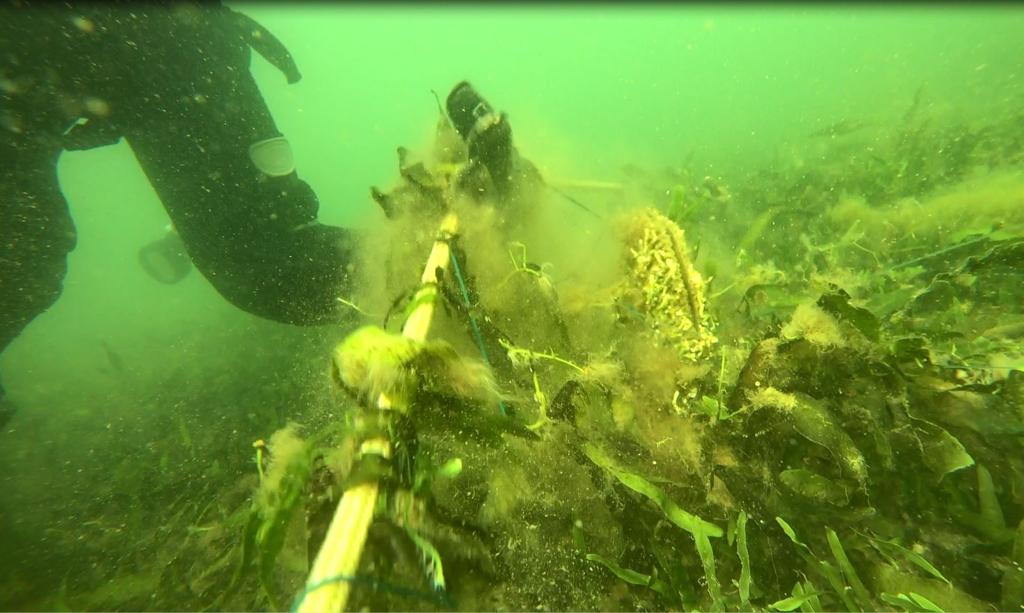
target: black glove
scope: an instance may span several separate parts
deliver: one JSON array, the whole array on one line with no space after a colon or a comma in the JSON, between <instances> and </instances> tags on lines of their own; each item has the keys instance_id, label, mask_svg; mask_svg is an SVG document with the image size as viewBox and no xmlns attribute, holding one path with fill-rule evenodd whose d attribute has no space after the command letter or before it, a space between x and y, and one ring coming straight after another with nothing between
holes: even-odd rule
<instances>
[{"instance_id":1,"label":"black glove","mask_svg":"<svg viewBox=\"0 0 1024 613\"><path fill-rule=\"evenodd\" d=\"M487 169L499 193L504 194L510 185L514 152L511 129L506 113L497 113L467 81L462 81L453 88L446 101L447 112L456 130L466 143L471 161L482 163Z\"/></svg>"}]
</instances>

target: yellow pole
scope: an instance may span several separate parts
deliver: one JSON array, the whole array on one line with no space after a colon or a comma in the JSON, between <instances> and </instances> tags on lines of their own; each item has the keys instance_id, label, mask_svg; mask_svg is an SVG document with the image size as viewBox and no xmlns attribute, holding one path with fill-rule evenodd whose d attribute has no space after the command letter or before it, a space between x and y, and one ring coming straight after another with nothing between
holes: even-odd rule
<instances>
[{"instance_id":1,"label":"yellow pole","mask_svg":"<svg viewBox=\"0 0 1024 613\"><path fill-rule=\"evenodd\" d=\"M348 579L356 574L369 527L372 521L380 483L373 481L352 487L343 494L306 583L304 596L297 610L301 613L335 613L344 610L352 587ZM441 222L438 238L433 245L421 278L424 290L437 294L436 269L447 270L451 257L448 240L454 236L458 228L458 219L454 213L448 213ZM421 300L403 325L402 335L422 342L427 336L433 318L435 300ZM391 455L391 443L385 437L364 440L360 448L360 455L376 454L388 459ZM384 411L393 409L392 401L382 393L378 400L378 409Z\"/></svg>"}]
</instances>

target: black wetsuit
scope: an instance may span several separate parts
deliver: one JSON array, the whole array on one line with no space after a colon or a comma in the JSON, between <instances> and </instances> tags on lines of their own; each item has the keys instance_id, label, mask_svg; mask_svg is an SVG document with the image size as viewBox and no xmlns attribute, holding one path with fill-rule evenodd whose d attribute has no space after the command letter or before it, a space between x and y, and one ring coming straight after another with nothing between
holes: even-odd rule
<instances>
[{"instance_id":1,"label":"black wetsuit","mask_svg":"<svg viewBox=\"0 0 1024 613\"><path fill-rule=\"evenodd\" d=\"M280 135L249 71L251 47L261 52L293 81L300 77L290 56L271 35L250 19L217 3L167 5L152 3L14 3L0 4L0 352L32 319L53 304L61 293L67 255L76 245L75 229L57 179L57 162L62 150L90 148L126 139L168 213L194 264L223 296L242 309L270 319L297 324L325 323L339 318L337 298L348 281L355 241L349 231L316 223L318 201L312 189L294 174L269 178L250 159L249 146Z\"/></svg>"}]
</instances>

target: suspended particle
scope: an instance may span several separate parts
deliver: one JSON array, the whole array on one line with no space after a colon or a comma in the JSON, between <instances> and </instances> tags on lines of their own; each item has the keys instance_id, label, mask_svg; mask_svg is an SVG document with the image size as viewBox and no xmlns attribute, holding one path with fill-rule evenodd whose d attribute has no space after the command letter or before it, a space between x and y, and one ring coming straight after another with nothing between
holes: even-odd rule
<instances>
[{"instance_id":1,"label":"suspended particle","mask_svg":"<svg viewBox=\"0 0 1024 613\"><path fill-rule=\"evenodd\" d=\"M91 115L100 118L104 118L110 116L110 105L104 99L89 96L84 101L84 106L87 112Z\"/></svg>"},{"instance_id":2,"label":"suspended particle","mask_svg":"<svg viewBox=\"0 0 1024 613\"><path fill-rule=\"evenodd\" d=\"M72 23L79 31L86 33L93 33L95 30L95 24L90 20L81 16L76 16L72 18Z\"/></svg>"}]
</instances>

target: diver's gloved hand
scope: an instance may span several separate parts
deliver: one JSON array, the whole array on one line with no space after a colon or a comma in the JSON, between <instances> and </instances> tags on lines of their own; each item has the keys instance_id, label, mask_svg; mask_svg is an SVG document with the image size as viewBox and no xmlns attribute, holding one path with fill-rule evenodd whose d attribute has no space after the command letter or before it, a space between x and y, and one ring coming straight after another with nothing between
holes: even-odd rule
<instances>
[{"instance_id":1,"label":"diver's gloved hand","mask_svg":"<svg viewBox=\"0 0 1024 613\"><path fill-rule=\"evenodd\" d=\"M511 128L505 113L498 114L467 81L462 81L453 88L446 100L446 109L454 127L466 143L471 161L480 161L487 169L493 182L500 192L505 192L511 180L513 155Z\"/></svg>"}]
</instances>

